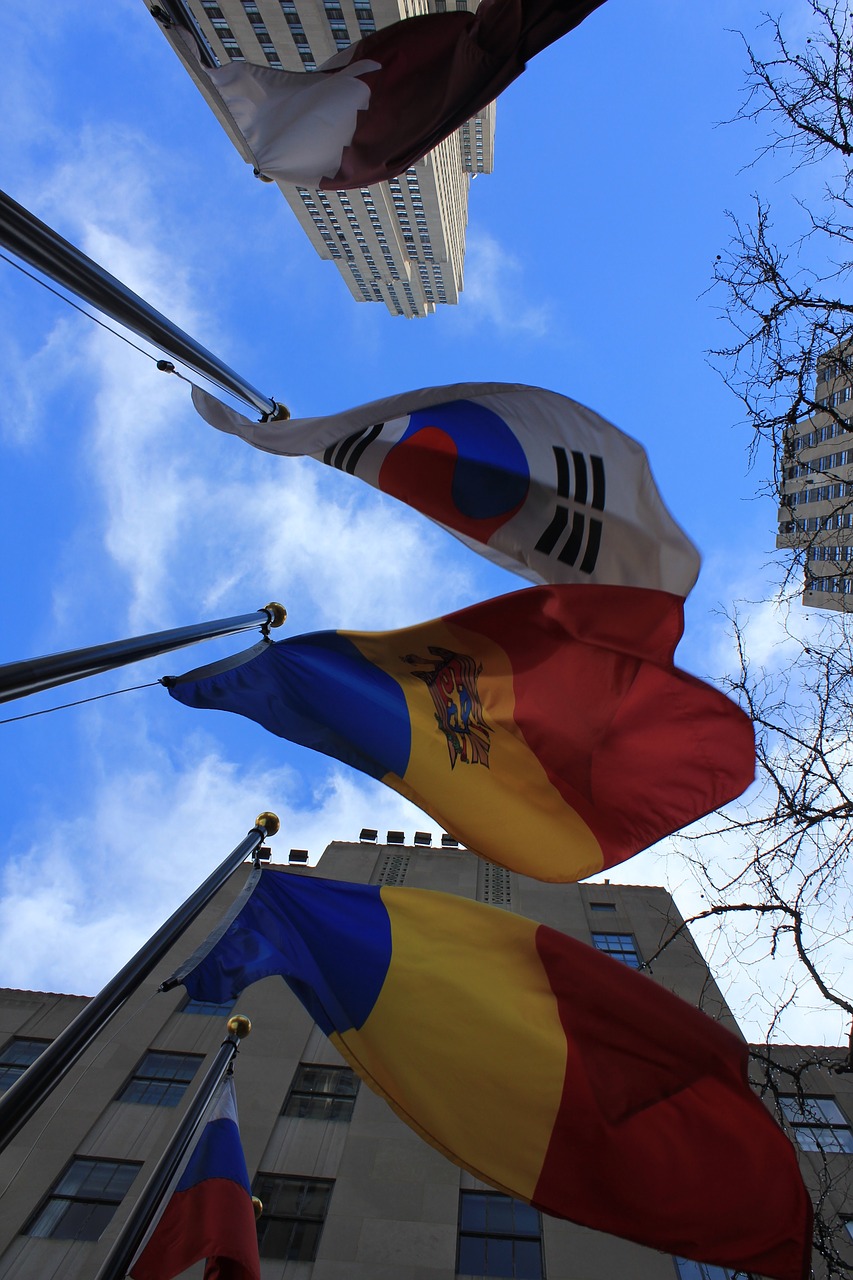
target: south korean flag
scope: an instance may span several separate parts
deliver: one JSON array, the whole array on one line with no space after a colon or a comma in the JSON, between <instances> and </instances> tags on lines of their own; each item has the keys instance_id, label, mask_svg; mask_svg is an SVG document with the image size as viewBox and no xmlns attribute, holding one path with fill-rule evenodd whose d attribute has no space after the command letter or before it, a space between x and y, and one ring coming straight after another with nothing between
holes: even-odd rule
<instances>
[{"instance_id":1,"label":"south korean flag","mask_svg":"<svg viewBox=\"0 0 853 1280\"><path fill-rule=\"evenodd\" d=\"M519 384L455 384L406 393L323 418L254 423L199 389L192 391L195 406L208 423L268 452L293 456L308 455L357 477L419 510L487 558L537 583L591 583L653 588L686 597L697 579L700 561L697 549L667 511L655 484L644 448L593 411L560 394Z\"/></svg>"}]
</instances>

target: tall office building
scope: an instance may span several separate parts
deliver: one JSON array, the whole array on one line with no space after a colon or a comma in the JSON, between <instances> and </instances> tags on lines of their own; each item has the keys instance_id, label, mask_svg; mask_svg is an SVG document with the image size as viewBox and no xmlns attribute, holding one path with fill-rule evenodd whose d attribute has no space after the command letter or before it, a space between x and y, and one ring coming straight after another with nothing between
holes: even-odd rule
<instances>
[{"instance_id":1,"label":"tall office building","mask_svg":"<svg viewBox=\"0 0 853 1280\"><path fill-rule=\"evenodd\" d=\"M509 1277L522 1280L732 1280L721 1267L700 1266L544 1215L491 1189L426 1145L381 1100L360 1082L280 978L275 976L249 987L234 1008L251 1016L254 1030L242 1046L235 1072L242 1137L254 1189L266 1206L259 1225L263 1280L455 1280L459 1277ZM194 1003L181 988L159 995L157 985L199 945L237 891L236 876L86 1053L69 1076L0 1156L0 1276L5 1280L88 1280L95 1275L222 1038L228 1007ZM376 843L376 831L364 831L359 842L331 844L315 874L349 881L445 890L541 920L636 968L683 922L669 893L661 888L609 884L542 884L482 861L456 846L432 848L423 832L408 846L398 831ZM829 1183L823 1210L834 1214L836 1249L853 1263L851 1171L853 1167L853 1075L813 1068L780 1081L781 1106L814 1187ZM0 1087L12 1082L85 1003L81 997L0 990ZM650 980L670 989L737 1031L731 1014L689 933L683 930L655 962ZM842 1049L821 1052L841 1063Z\"/></svg>"},{"instance_id":2,"label":"tall office building","mask_svg":"<svg viewBox=\"0 0 853 1280\"><path fill-rule=\"evenodd\" d=\"M820 408L814 414L786 430L784 440L782 487L777 547L797 549L806 563L803 602L806 606L841 611L853 610L853 413L853 355L837 350L826 354L819 362L815 394Z\"/></svg>"},{"instance_id":3,"label":"tall office building","mask_svg":"<svg viewBox=\"0 0 853 1280\"><path fill-rule=\"evenodd\" d=\"M323 192L283 182L277 184L321 258L334 262L356 302L383 302L394 315L424 317L442 303L456 303L462 288L469 189L472 176L492 171L495 109L492 103L394 181L351 191ZM312 71L337 52L376 30L407 17L446 10L449 0L165 0L165 7L189 9L203 38L219 64L238 59L292 71ZM244 159L251 159L246 143L223 108L207 77L186 57L172 30L164 30L196 84ZM456 9L476 8L478 0L450 0Z\"/></svg>"}]
</instances>

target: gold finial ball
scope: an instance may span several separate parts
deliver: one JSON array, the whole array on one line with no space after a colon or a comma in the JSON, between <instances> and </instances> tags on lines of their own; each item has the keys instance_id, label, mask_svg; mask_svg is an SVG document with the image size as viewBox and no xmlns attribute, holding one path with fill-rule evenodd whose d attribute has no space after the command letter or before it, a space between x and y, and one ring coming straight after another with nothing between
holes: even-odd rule
<instances>
[{"instance_id":1,"label":"gold finial ball","mask_svg":"<svg viewBox=\"0 0 853 1280\"><path fill-rule=\"evenodd\" d=\"M252 1203L256 1220L259 1219L263 1212L263 1202L256 1196L252 1196Z\"/></svg>"},{"instance_id":2,"label":"gold finial ball","mask_svg":"<svg viewBox=\"0 0 853 1280\"><path fill-rule=\"evenodd\" d=\"M241 1040L245 1038L251 1032L252 1026L250 1019L244 1015L235 1014L229 1018L226 1025L229 1032Z\"/></svg>"},{"instance_id":3,"label":"gold finial ball","mask_svg":"<svg viewBox=\"0 0 853 1280\"><path fill-rule=\"evenodd\" d=\"M278 627L284 624L288 615L285 607L281 604L277 602L271 602L264 606L264 611L270 614L270 620L269 625L272 627Z\"/></svg>"},{"instance_id":4,"label":"gold finial ball","mask_svg":"<svg viewBox=\"0 0 853 1280\"><path fill-rule=\"evenodd\" d=\"M265 811L258 816L256 820L255 826L263 829L265 833L266 837L272 837L280 830L280 821L277 815L270 811Z\"/></svg>"}]
</instances>

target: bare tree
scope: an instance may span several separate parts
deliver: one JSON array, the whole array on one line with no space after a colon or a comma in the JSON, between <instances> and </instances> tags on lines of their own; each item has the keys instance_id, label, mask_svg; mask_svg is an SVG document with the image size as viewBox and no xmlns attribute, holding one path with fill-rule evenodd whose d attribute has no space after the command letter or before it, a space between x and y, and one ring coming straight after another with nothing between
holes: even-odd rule
<instances>
[{"instance_id":1,"label":"bare tree","mask_svg":"<svg viewBox=\"0 0 853 1280\"><path fill-rule=\"evenodd\" d=\"M834 1093L833 1080L850 1090L853 1068L853 975L849 971L853 902L853 612L804 616L786 597L787 578L776 604L779 646L767 661L754 661L748 620L734 610L729 618L736 656L724 686L752 717L757 731L757 784L746 799L682 836L678 845L695 874L704 902L688 921L701 934L722 977L752 983L747 1002L764 1044L753 1047L755 1081L793 1133L822 1132L810 1098ZM714 283L732 338L712 353L713 362L740 402L750 431L748 451L766 490L790 506L789 541L794 552L787 572L822 556L815 546L831 541L829 520L797 521L790 490L826 481L853 512L853 472L844 455L816 447L821 440L853 429L850 403L853 369L853 11L845 0L805 0L811 34L792 39L780 20L766 17L757 43L746 39L747 75L746 96L735 118L764 131L754 171L770 160L773 173L772 200L755 194L750 215L730 214L732 238L715 262ZM830 1126L806 1159L816 1202L815 1247L821 1276L853 1277L853 1248L843 1215L853 1216L852 1156L839 1157ZM841 1048L808 1050L783 1045L786 1021L803 1006L836 1010ZM823 481L811 482L809 470L821 470Z\"/></svg>"},{"instance_id":2,"label":"bare tree","mask_svg":"<svg viewBox=\"0 0 853 1280\"><path fill-rule=\"evenodd\" d=\"M853 618L831 615L802 629L784 602L780 660L770 665L751 661L749 623L734 612L730 619L738 659L723 687L750 713L756 728L757 780L749 796L678 837L679 851L692 868L705 905L690 915L685 925L663 929L659 951L647 960L648 969L686 926L698 932L719 978L734 985L763 1041L750 1049L753 1083L803 1150L804 1173L815 1203L815 1274L827 1280L853 1276L853 1243L847 1223L853 1216L853 1130L829 1128L821 1110L841 1098L851 1121L853 1100L853 849ZM811 1048L786 1044L786 1020L794 1013L822 1007L838 1010L839 1048Z\"/></svg>"},{"instance_id":3,"label":"bare tree","mask_svg":"<svg viewBox=\"0 0 853 1280\"><path fill-rule=\"evenodd\" d=\"M766 19L773 49L769 57L763 57L745 40L748 63L747 94L736 119L765 126L768 134L759 154L789 157L788 177L801 179L805 167L813 178L813 194L808 200L797 194L803 182L777 182L784 220L792 226L785 244L776 242L773 210L768 200L756 194L751 219L730 214L733 232L729 247L716 259L715 282L726 296L725 314L734 330L734 340L712 353L727 384L740 399L753 432L752 453L763 438L773 444L777 481L781 473L784 432L823 406L816 397L815 376L819 358L831 350L847 351L853 339L853 303L850 289L853 249L853 16L844 0L807 0L814 20L813 32L799 49L791 46L778 19Z\"/></svg>"}]
</instances>

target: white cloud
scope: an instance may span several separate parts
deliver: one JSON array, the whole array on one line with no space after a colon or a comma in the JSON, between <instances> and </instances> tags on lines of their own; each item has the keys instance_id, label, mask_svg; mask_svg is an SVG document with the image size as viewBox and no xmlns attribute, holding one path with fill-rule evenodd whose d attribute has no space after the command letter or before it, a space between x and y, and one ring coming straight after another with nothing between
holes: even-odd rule
<instances>
[{"instance_id":1,"label":"white cloud","mask_svg":"<svg viewBox=\"0 0 853 1280\"><path fill-rule=\"evenodd\" d=\"M227 762L205 734L195 734L176 754L139 737L132 766L105 768L87 796L86 815L70 819L57 814L43 813L37 840L18 839L0 879L0 971L7 986L92 994L124 963L244 837L258 813L272 808L281 819L282 830L271 842L274 861L284 862L290 847L308 848L314 862L327 844L329 829L342 839L357 839L362 824L436 831L435 825L405 800L381 785L334 767L315 788L296 801L302 785L291 768L255 769Z\"/></svg>"},{"instance_id":2,"label":"white cloud","mask_svg":"<svg viewBox=\"0 0 853 1280\"><path fill-rule=\"evenodd\" d=\"M94 408L88 431L89 459L104 507L90 512L90 536L99 539L126 581L128 625L133 631L162 626L179 610L183 621L197 608L244 611L293 589L305 606L295 624L306 630L306 616L325 625L395 626L452 610L471 590L471 574L452 565L461 555L447 556L447 537L401 506L311 462L270 459L232 441L220 441L193 413L186 386L155 371L152 364L110 335L93 328L74 355L91 385ZM49 180L38 203L48 211L61 209L79 244L124 281L192 332L201 322L193 298L191 273L157 245L169 242L159 218L156 185L163 171L148 145L120 130L105 138L87 133L76 151ZM73 597L73 582L56 586L56 607Z\"/></svg>"},{"instance_id":3,"label":"white cloud","mask_svg":"<svg viewBox=\"0 0 853 1280\"><path fill-rule=\"evenodd\" d=\"M504 334L513 334L539 339L553 336L555 319L553 305L548 302L531 305L522 279L523 264L490 234L480 229L469 228L464 287L455 321L461 326L468 328L488 323Z\"/></svg>"}]
</instances>

